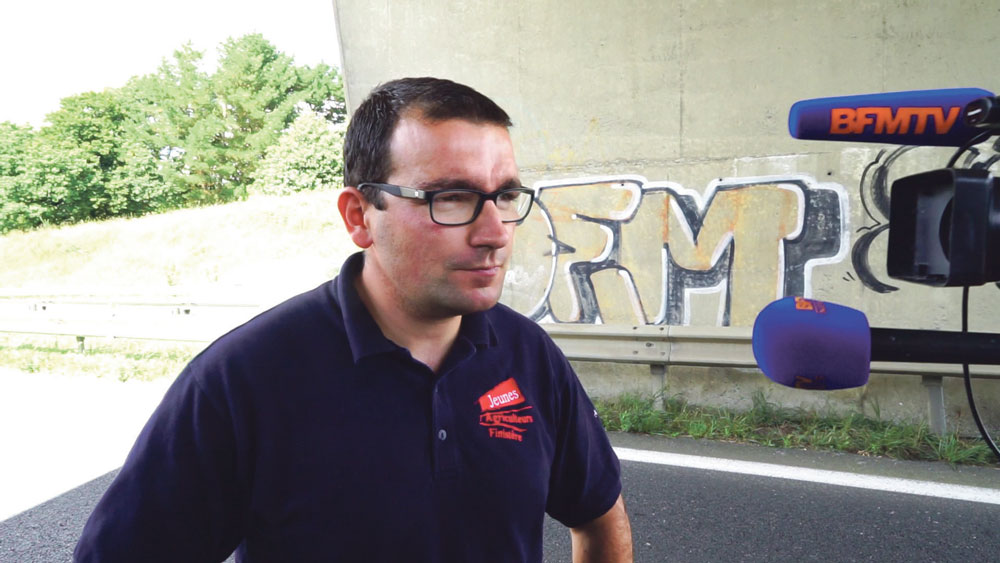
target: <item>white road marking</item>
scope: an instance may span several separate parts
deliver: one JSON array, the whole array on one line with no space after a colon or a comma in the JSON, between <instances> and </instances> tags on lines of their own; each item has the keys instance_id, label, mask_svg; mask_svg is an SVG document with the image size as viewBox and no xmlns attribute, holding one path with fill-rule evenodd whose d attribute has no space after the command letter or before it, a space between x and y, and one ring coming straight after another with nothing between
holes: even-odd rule
<instances>
[{"instance_id":1,"label":"white road marking","mask_svg":"<svg viewBox=\"0 0 1000 563\"><path fill-rule=\"evenodd\" d=\"M717 458L615 447L615 451L621 460L734 473L827 484L850 487L991 504L1000 504L1000 489L948 484L909 479L864 475L846 472L806 468L774 464Z\"/></svg>"}]
</instances>

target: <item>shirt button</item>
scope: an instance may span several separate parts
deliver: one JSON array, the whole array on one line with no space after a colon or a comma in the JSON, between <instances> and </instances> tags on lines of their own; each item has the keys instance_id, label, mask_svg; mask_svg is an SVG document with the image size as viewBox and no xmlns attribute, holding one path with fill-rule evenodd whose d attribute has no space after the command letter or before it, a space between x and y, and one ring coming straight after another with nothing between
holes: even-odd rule
<instances>
[{"instance_id":1,"label":"shirt button","mask_svg":"<svg viewBox=\"0 0 1000 563\"><path fill-rule=\"evenodd\" d=\"M447 433L444 429L440 429L438 432L438 436L439 440L444 441L447 437Z\"/></svg>"}]
</instances>

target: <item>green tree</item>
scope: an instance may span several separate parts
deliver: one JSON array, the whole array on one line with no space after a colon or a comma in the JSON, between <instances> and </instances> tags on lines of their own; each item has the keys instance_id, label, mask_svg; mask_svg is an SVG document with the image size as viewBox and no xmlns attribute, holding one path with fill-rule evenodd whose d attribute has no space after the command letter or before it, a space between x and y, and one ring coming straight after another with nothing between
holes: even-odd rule
<instances>
[{"instance_id":1,"label":"green tree","mask_svg":"<svg viewBox=\"0 0 1000 563\"><path fill-rule=\"evenodd\" d=\"M0 124L0 178L7 178L23 174L30 144L35 134L34 129L28 126L19 126L11 122L5 121Z\"/></svg>"},{"instance_id":2,"label":"green tree","mask_svg":"<svg viewBox=\"0 0 1000 563\"><path fill-rule=\"evenodd\" d=\"M139 215L171 206L172 201L164 201L164 178L159 172L154 154L140 143L137 131L140 126L141 115L135 106L136 101L127 90L108 89L102 92L90 92L61 99L61 109L46 116L50 124L41 130L41 138L53 148L70 154L78 152L94 167L92 183L78 185L73 189L88 191L72 194L81 209L73 210L72 216L93 219L101 219L124 215Z\"/></svg>"},{"instance_id":3,"label":"green tree","mask_svg":"<svg viewBox=\"0 0 1000 563\"><path fill-rule=\"evenodd\" d=\"M305 109L292 123L275 144L268 148L264 158L254 173L254 182L250 188L250 193L267 194L287 194L307 190L328 189L342 187L343 163L343 144L344 128L342 124L333 124L315 111Z\"/></svg>"},{"instance_id":4,"label":"green tree","mask_svg":"<svg viewBox=\"0 0 1000 563\"><path fill-rule=\"evenodd\" d=\"M215 202L217 198L210 192L210 186L192 177L190 161L198 159L197 155L189 155L188 147L197 147L210 144L212 135L211 128L202 123L210 113L211 98L210 76L201 69L203 55L188 43L174 51L172 59L163 60L156 73L131 79L125 87L139 112L134 139L148 150L161 163L160 172L171 187L170 193L184 205L192 205Z\"/></svg>"},{"instance_id":5,"label":"green tree","mask_svg":"<svg viewBox=\"0 0 1000 563\"><path fill-rule=\"evenodd\" d=\"M214 144L214 170L221 186L232 186L235 195L243 195L246 186L252 182L252 174L269 146L273 145L298 114L301 106L335 119L339 114L327 105L339 88L342 95L339 77L335 70L325 65L312 69L308 67L296 67L291 57L280 52L259 33L225 41L220 51L219 68L212 78L213 92L218 110L215 116L223 127Z\"/></svg>"},{"instance_id":6,"label":"green tree","mask_svg":"<svg viewBox=\"0 0 1000 563\"><path fill-rule=\"evenodd\" d=\"M2 122L0 126L0 233L4 233L18 228L24 222L22 206L18 199L22 194L26 180L25 176L29 163L29 156L35 133L31 127L21 127L9 122Z\"/></svg>"},{"instance_id":7,"label":"green tree","mask_svg":"<svg viewBox=\"0 0 1000 563\"><path fill-rule=\"evenodd\" d=\"M181 47L151 75L134 78L123 88L79 94L62 99L59 109L46 116L50 124L38 131L0 123L0 232L49 224L141 214L184 206L230 201L245 196L267 152L300 114L310 116L299 128L315 128L315 133L293 132L299 143L318 142L315 155L340 165L339 146L332 148L322 123L343 123L345 116L342 83L337 69L325 65L299 66L259 35L249 35L223 43L217 70L211 74L203 70L203 55L188 44ZM302 190L307 181L302 174L312 174L313 186L329 185L330 172L317 166L314 170L287 148L270 158L275 161L283 159L300 172L300 177L275 180L277 185ZM278 170L271 169L269 179L278 179Z\"/></svg>"},{"instance_id":8,"label":"green tree","mask_svg":"<svg viewBox=\"0 0 1000 563\"><path fill-rule=\"evenodd\" d=\"M55 145L40 134L31 137L25 145L25 156L18 165L18 174L3 177L0 187L0 229L4 232L17 229L22 230L52 224L79 221L89 218L88 194L92 193L98 183L96 176L96 159L85 151L78 148Z\"/></svg>"},{"instance_id":9,"label":"green tree","mask_svg":"<svg viewBox=\"0 0 1000 563\"><path fill-rule=\"evenodd\" d=\"M275 143L301 110L309 109L331 122L344 121L343 87L337 69L324 65L297 67L291 57L282 53L258 33L228 40L221 46L218 69L210 76L199 69L202 55L188 45L175 52L173 60L164 62L157 74L134 81L132 86L138 97L146 102L147 141L159 146L159 156L170 164L171 171L165 173L170 181L183 186L185 200L191 204L222 202L244 197L267 148Z\"/></svg>"}]
</instances>

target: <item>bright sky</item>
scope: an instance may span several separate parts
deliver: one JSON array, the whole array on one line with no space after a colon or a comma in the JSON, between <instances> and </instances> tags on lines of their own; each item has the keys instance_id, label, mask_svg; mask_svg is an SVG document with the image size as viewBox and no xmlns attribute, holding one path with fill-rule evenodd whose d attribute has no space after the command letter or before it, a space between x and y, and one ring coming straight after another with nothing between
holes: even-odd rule
<instances>
[{"instance_id":1,"label":"bright sky","mask_svg":"<svg viewBox=\"0 0 1000 563\"><path fill-rule=\"evenodd\" d=\"M130 77L155 72L161 61L188 40L210 60L215 57L217 48L226 38L259 32L281 51L293 57L296 64L312 66L320 62L339 67L339 54L332 0L170 0L166 2L126 0L4 0L0 32L0 120L42 126L46 114L58 109L60 99L73 94L122 86Z\"/></svg>"}]
</instances>

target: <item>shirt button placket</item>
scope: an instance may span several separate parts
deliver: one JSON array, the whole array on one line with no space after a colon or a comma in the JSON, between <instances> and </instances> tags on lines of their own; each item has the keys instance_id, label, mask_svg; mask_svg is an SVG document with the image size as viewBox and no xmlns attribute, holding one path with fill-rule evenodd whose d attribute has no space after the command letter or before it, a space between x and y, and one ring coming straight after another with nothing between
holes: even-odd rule
<instances>
[{"instance_id":1,"label":"shirt button placket","mask_svg":"<svg viewBox=\"0 0 1000 563\"><path fill-rule=\"evenodd\" d=\"M440 380L435 384L433 394L432 414L435 431L434 449L436 469L439 474L452 473L456 470L456 444L454 438L450 434L449 430L453 430L453 417L450 402L442 387Z\"/></svg>"}]
</instances>

